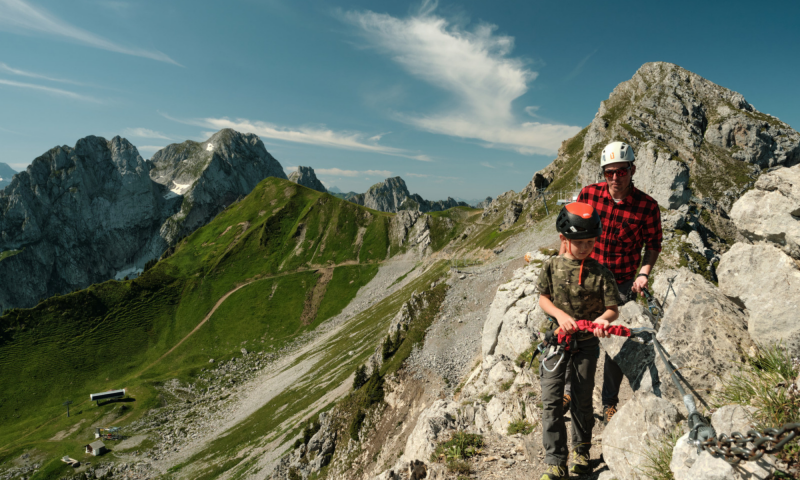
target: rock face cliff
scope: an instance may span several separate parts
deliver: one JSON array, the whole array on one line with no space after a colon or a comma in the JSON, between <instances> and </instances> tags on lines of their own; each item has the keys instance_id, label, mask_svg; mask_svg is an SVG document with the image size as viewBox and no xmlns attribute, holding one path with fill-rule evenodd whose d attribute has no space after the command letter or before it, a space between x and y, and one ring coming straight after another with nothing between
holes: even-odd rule
<instances>
[{"instance_id":1,"label":"rock face cliff","mask_svg":"<svg viewBox=\"0 0 800 480\"><path fill-rule=\"evenodd\" d=\"M347 197L346 200L376 210L395 213L401 210L417 210L423 212L441 211L458 206L470 206L465 203L457 201L449 197L445 200L433 201L425 200L419 195L410 193L402 177L392 177L374 185L365 193Z\"/></svg>"},{"instance_id":2,"label":"rock face cliff","mask_svg":"<svg viewBox=\"0 0 800 480\"><path fill-rule=\"evenodd\" d=\"M295 183L320 192L326 193L327 190L320 180L319 182L312 167L299 166L294 172L289 175L289 180Z\"/></svg>"},{"instance_id":3,"label":"rock face cliff","mask_svg":"<svg viewBox=\"0 0 800 480\"><path fill-rule=\"evenodd\" d=\"M14 174L16 173L8 164L0 162L0 190L1 190L11 183L11 180Z\"/></svg>"},{"instance_id":4,"label":"rock face cliff","mask_svg":"<svg viewBox=\"0 0 800 480\"><path fill-rule=\"evenodd\" d=\"M0 310L20 306L29 307L51 294L68 292L111 278L133 260L159 230L162 222L168 215L171 205L164 197L165 190L149 179L149 166L127 140L115 136L111 141L91 136L79 140L73 149L67 146L56 147L34 160L27 170L16 175L9 186L0 195L0 252L20 252L0 260Z\"/></svg>"},{"instance_id":5,"label":"rock face cliff","mask_svg":"<svg viewBox=\"0 0 800 480\"><path fill-rule=\"evenodd\" d=\"M230 129L223 129L204 142L200 143L188 140L181 144L170 145L159 151L151 159L153 167L150 173L152 180L170 189L169 197L183 196L180 210L166 221L159 235L169 243L190 233L206 223L234 201L245 196L263 179L270 176L287 179L280 163L268 153L259 137L253 134L243 134Z\"/></svg>"},{"instance_id":6,"label":"rock face cliff","mask_svg":"<svg viewBox=\"0 0 800 480\"><path fill-rule=\"evenodd\" d=\"M92 136L79 140L73 148L66 146L56 147L34 160L27 170L16 175L9 186L0 193L0 311L15 307L31 307L43 298L84 288L94 283L138 273L148 260L159 257L170 243L202 226L236 199L248 194L259 181L268 176L286 177L280 165L265 149L258 137L223 129L204 143L188 142L169 146L155 154L152 162L145 161L131 143L119 136L109 140Z\"/></svg>"}]
</instances>

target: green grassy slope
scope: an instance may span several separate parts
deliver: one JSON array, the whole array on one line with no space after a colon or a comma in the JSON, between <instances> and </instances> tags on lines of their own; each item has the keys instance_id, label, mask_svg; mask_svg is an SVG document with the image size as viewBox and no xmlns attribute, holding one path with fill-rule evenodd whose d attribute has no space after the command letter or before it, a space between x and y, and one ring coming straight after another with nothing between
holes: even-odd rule
<instances>
[{"instance_id":1,"label":"green grassy slope","mask_svg":"<svg viewBox=\"0 0 800 480\"><path fill-rule=\"evenodd\" d=\"M211 359L227 359L244 346L251 350L277 350L339 312L354 298L359 288L371 281L387 254L404 250L390 241L389 228L392 214L370 210L280 179L269 178L260 183L249 196L220 213L211 223L177 243L171 255L133 281L110 281L67 295L50 298L31 309L8 310L0 319L0 463L31 447L53 454L75 453L87 439L71 434L59 442L47 442L55 434L83 421L89 425L108 415L121 425L136 419L158 402L156 384L170 378L192 379ZM437 212L431 219L434 248L443 248L475 215L455 209L451 212ZM136 401L97 407L88 401L89 393L124 387ZM317 289L318 305L312 318L301 321L324 270L332 273L325 288ZM368 315L361 321L363 330L379 329L378 317ZM189 337L222 297L243 284ZM74 400L72 417L67 420L61 403L68 398ZM387 304L394 308L404 301L399 297ZM337 370L336 376L349 376L349 371ZM366 332L365 343L374 340Z\"/></svg>"},{"instance_id":2,"label":"green grassy slope","mask_svg":"<svg viewBox=\"0 0 800 480\"><path fill-rule=\"evenodd\" d=\"M279 348L295 335L338 313L377 272L377 263L386 257L390 215L366 209L279 179L270 178L261 183L247 198L225 210L207 226L181 241L174 254L137 279L124 282L109 281L72 294L50 298L32 309L7 311L0 322L0 450L20 434L60 415L64 398L86 399L89 393L126 386L141 398L147 398L153 381L165 377L188 375L211 356L221 357L239 349L241 342L258 339L263 348ZM308 294L317 282L319 266L336 267L315 320L307 326L298 322ZM240 284L254 282L235 293L194 336L167 357L139 376L144 365L151 365L199 324L220 298Z\"/></svg>"}]
</instances>

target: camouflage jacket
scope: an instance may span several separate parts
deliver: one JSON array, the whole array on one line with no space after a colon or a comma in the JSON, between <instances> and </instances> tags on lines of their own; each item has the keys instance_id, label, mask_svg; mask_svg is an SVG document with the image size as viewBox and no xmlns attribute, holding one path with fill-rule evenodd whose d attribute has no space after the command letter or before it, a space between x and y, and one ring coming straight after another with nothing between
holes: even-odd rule
<instances>
[{"instance_id":1,"label":"camouflage jacket","mask_svg":"<svg viewBox=\"0 0 800 480\"><path fill-rule=\"evenodd\" d=\"M608 269L592 258L587 258L584 263L581 285L579 285L579 273L581 269L581 261L568 259L562 256L556 256L545 262L540 273L537 286L540 293L548 295L555 306L562 310L576 320L588 320L593 321L605 312L607 306L616 306L618 302L618 290L614 276ZM586 334L579 337L588 337L592 334Z\"/></svg>"}]
</instances>

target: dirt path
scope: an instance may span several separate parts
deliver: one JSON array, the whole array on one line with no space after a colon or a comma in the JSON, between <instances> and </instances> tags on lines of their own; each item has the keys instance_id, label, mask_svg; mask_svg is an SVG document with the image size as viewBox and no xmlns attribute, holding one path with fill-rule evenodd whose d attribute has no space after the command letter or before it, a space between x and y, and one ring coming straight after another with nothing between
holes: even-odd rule
<instances>
[{"instance_id":1,"label":"dirt path","mask_svg":"<svg viewBox=\"0 0 800 480\"><path fill-rule=\"evenodd\" d=\"M170 452L167 456L149 463L163 474L171 467L186 461L207 446L212 441L242 422L271 400L308 374L319 359L315 352L321 351L327 343L353 320L357 314L395 292L407 283L423 273L424 269L417 269L402 282L392 284L400 275L409 271L417 263L417 258L397 258L382 263L378 272L371 282L361 288L354 299L336 316L326 321L315 329L314 336L296 350L289 353L264 370L260 375L247 383L227 391L236 401L219 414L214 424L207 426L205 434L191 439L177 451ZM348 380L333 388L322 404L314 406L304 413L308 416L326 404L339 398L347 393L352 382ZM281 451L268 454L266 446L260 446L256 453L247 453L259 458L259 466L264 473L268 472ZM312 354L298 362L299 357ZM225 295L217 305L226 299Z\"/></svg>"},{"instance_id":2,"label":"dirt path","mask_svg":"<svg viewBox=\"0 0 800 480\"><path fill-rule=\"evenodd\" d=\"M234 293L240 289L259 280L254 280L238 286L224 295L224 296L220 298L211 310L197 326L175 345L157 360L142 370L138 376L141 376L146 371L157 364L176 349L202 327L211 317L223 302Z\"/></svg>"}]
</instances>

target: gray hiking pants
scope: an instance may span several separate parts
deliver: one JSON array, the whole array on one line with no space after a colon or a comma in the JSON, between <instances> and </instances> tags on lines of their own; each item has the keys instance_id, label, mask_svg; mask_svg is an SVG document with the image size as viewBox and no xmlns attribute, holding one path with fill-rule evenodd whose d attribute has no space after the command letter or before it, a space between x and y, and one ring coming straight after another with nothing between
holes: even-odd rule
<instances>
[{"instance_id":1,"label":"gray hiking pants","mask_svg":"<svg viewBox=\"0 0 800 480\"><path fill-rule=\"evenodd\" d=\"M621 369L611 358L606 352L605 355L603 372L602 401L603 406L618 405L618 396L624 375ZM635 300L635 294L631 291L633 279L618 285L619 295L619 308L630 300ZM568 370L565 391L566 394L571 394L571 381Z\"/></svg>"},{"instance_id":2,"label":"gray hiking pants","mask_svg":"<svg viewBox=\"0 0 800 480\"><path fill-rule=\"evenodd\" d=\"M542 362L540 366L540 378L542 394L542 406L543 444L545 452L545 463L551 465L566 465L568 458L566 427L562 400L568 370L570 371L572 382L572 399L570 405L572 432L572 442L574 451L580 454L588 455L591 447L592 431L594 424L592 397L594 386L594 378L600 350L599 342L596 338L585 342L577 353L566 352L563 359L556 368L560 354ZM549 373L547 369L554 370Z\"/></svg>"}]
</instances>

